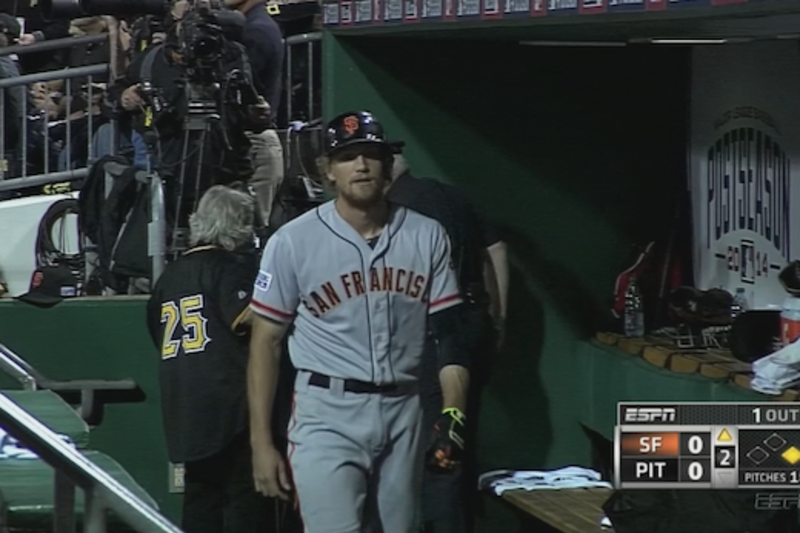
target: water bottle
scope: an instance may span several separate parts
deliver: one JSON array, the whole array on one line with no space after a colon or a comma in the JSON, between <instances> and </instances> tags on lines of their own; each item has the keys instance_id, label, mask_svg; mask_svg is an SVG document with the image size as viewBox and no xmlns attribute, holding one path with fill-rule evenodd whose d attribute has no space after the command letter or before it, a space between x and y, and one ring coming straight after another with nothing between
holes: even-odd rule
<instances>
[{"instance_id":1,"label":"water bottle","mask_svg":"<svg viewBox=\"0 0 800 533\"><path fill-rule=\"evenodd\" d=\"M731 304L731 321L735 320L737 316L744 312L748 310L748 305L745 293L745 290L742 286L736 289L736 293Z\"/></svg>"},{"instance_id":2,"label":"water bottle","mask_svg":"<svg viewBox=\"0 0 800 533\"><path fill-rule=\"evenodd\" d=\"M785 299L782 310L780 322L781 324L781 346L783 347L788 345L800 338L800 298L794 296L790 296Z\"/></svg>"},{"instance_id":3,"label":"water bottle","mask_svg":"<svg viewBox=\"0 0 800 533\"><path fill-rule=\"evenodd\" d=\"M626 337L644 337L644 311L642 297L639 288L637 278L632 277L625 293L624 326L624 333Z\"/></svg>"}]
</instances>

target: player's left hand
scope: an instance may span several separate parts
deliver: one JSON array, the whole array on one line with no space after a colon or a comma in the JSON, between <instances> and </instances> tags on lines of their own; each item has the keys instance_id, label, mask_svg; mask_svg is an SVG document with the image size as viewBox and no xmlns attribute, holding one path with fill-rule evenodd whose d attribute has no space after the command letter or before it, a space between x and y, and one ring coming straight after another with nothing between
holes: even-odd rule
<instances>
[{"instance_id":1,"label":"player's left hand","mask_svg":"<svg viewBox=\"0 0 800 533\"><path fill-rule=\"evenodd\" d=\"M433 470L446 471L453 470L463 459L465 444L464 434L466 417L460 409L453 407L443 410L440 416L434 425L434 441L426 454L426 466Z\"/></svg>"}]
</instances>

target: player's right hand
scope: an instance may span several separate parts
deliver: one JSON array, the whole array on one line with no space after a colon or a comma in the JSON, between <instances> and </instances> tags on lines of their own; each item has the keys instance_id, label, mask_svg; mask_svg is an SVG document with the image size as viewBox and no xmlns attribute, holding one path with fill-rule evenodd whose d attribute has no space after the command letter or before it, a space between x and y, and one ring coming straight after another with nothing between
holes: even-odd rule
<instances>
[{"instance_id":1,"label":"player's right hand","mask_svg":"<svg viewBox=\"0 0 800 533\"><path fill-rule=\"evenodd\" d=\"M261 445L253 448L252 456L254 481L256 491L267 497L276 497L286 501L290 500L290 493L292 489L285 460L275 447L270 445Z\"/></svg>"}]
</instances>

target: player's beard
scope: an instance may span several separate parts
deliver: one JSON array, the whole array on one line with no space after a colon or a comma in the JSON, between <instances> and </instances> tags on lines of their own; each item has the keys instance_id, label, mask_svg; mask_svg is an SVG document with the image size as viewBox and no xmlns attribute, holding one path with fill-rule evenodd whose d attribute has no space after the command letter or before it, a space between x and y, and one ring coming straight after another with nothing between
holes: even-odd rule
<instances>
[{"instance_id":1,"label":"player's beard","mask_svg":"<svg viewBox=\"0 0 800 533\"><path fill-rule=\"evenodd\" d=\"M362 210L367 210L380 204L385 201L385 196L382 192L378 191L371 195L354 195L349 192L340 191L339 195L344 202L355 209Z\"/></svg>"},{"instance_id":2,"label":"player's beard","mask_svg":"<svg viewBox=\"0 0 800 533\"><path fill-rule=\"evenodd\" d=\"M385 201L385 196L390 182L386 181L382 186L377 186L368 193L355 193L349 188L342 189L338 193L342 200L352 207L359 210L367 210L380 204Z\"/></svg>"}]
</instances>

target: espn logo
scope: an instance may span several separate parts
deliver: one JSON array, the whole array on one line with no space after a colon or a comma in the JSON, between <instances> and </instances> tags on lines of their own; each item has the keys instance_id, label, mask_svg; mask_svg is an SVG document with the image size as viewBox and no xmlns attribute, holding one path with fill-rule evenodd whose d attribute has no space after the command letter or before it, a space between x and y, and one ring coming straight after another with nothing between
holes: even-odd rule
<instances>
[{"instance_id":1,"label":"espn logo","mask_svg":"<svg viewBox=\"0 0 800 533\"><path fill-rule=\"evenodd\" d=\"M671 407L624 407L624 422L675 422L676 418L676 409Z\"/></svg>"}]
</instances>

